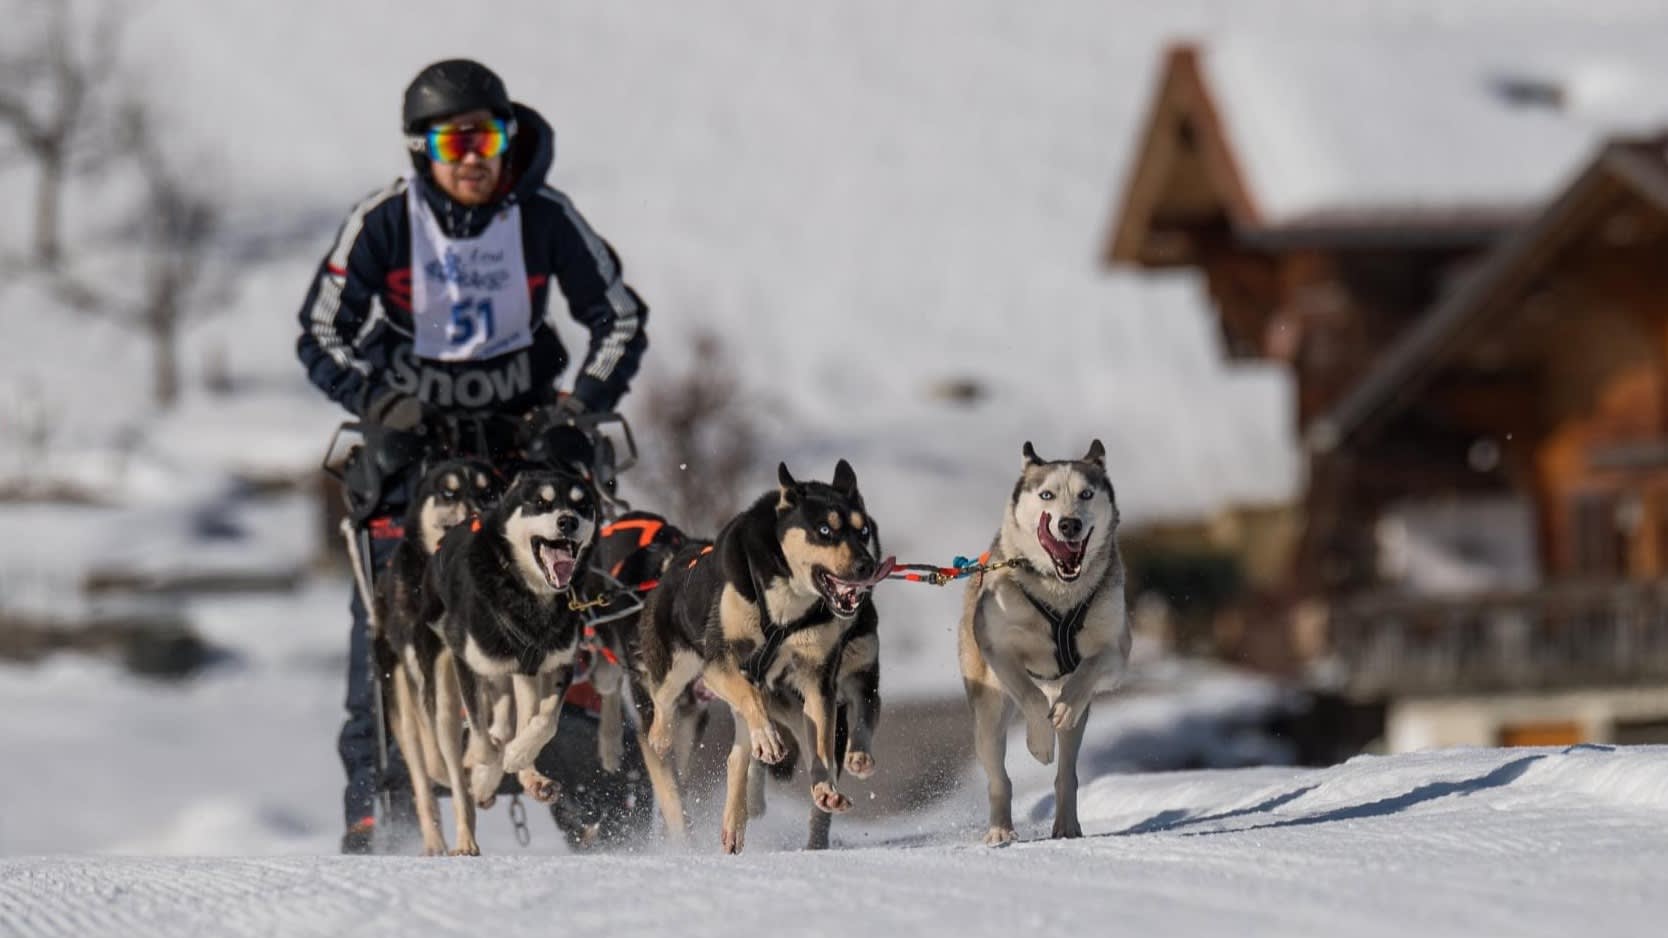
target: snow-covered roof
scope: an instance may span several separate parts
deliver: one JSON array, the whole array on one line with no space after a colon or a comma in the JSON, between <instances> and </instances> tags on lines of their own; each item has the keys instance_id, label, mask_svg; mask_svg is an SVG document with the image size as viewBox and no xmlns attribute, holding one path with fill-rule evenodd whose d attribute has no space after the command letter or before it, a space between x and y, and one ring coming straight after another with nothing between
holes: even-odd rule
<instances>
[{"instance_id":1,"label":"snow-covered roof","mask_svg":"<svg viewBox=\"0 0 1668 938\"><path fill-rule=\"evenodd\" d=\"M1668 24L1631 22L1619 25L1479 27L1402 30L1233 32L1209 37L1197 46L1202 76L1262 226L1277 227L1371 220L1374 216L1485 217L1530 209L1549 196L1591 157L1600 139L1613 133L1642 133L1668 123Z\"/></svg>"}]
</instances>

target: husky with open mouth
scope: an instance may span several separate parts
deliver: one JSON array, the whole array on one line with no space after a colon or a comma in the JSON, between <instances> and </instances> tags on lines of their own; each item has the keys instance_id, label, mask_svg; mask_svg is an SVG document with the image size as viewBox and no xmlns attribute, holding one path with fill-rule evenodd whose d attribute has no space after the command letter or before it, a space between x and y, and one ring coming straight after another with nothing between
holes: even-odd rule
<instances>
[{"instance_id":1,"label":"husky with open mouth","mask_svg":"<svg viewBox=\"0 0 1668 938\"><path fill-rule=\"evenodd\" d=\"M388 718L407 764L425 855L441 855L447 850L438 820L438 806L431 782L448 783L436 731L436 697L456 697L450 661L440 637L423 621L423 585L428 565L446 531L493 506L503 485L490 465L474 459L452 459L437 464L420 478L404 521L404 531L383 572L375 580L372 620L380 665L392 690Z\"/></svg>"},{"instance_id":2,"label":"husky with open mouth","mask_svg":"<svg viewBox=\"0 0 1668 938\"><path fill-rule=\"evenodd\" d=\"M1028 749L1041 764L1051 763L1059 750L1053 837L1081 837L1077 808L1077 760L1092 698L1104 681L1115 682L1126 668L1131 641L1124 598L1124 572L1116 540L1119 515L1099 439L1081 459L1049 461L1039 457L1029 441L1023 445L1024 464L988 559L1001 567L975 576L967 588L959 633L959 660L974 720L976 752L988 778L990 816L985 842L997 847L1017 839L1011 812L1012 786L1005 767L1007 724L1016 706L1026 721Z\"/></svg>"},{"instance_id":3,"label":"husky with open mouth","mask_svg":"<svg viewBox=\"0 0 1668 938\"><path fill-rule=\"evenodd\" d=\"M575 476L539 468L518 474L495 508L446 533L430 567L425 595L427 620L434 623L453 659L459 692L470 724L469 786L462 785L463 760L458 743L456 706L438 712L442 750L453 792L472 792L476 804L491 805L503 772L516 773L524 791L541 803L552 802L558 794L557 784L533 768L534 758L555 735L563 699L571 683L584 623L581 613L570 608L572 599L592 591L587 566L598 522L599 502L591 486ZM470 812L468 836L459 830L458 852L477 851Z\"/></svg>"},{"instance_id":4,"label":"husky with open mouth","mask_svg":"<svg viewBox=\"0 0 1668 938\"><path fill-rule=\"evenodd\" d=\"M848 810L852 802L838 791L837 709L843 662L855 641L858 655L868 651L877 618L869 592L891 570L891 559L881 560L877 529L868 515L851 465L840 459L831 483L798 481L780 464L778 486L724 526L711 548L688 547L671 562L641 614L634 665L648 696L649 750L663 757L672 747L677 701L698 680L733 709L737 730L729 761L722 836L724 852L741 851L748 814L748 779L752 760L775 765L787 755L779 723L801 727L809 756L815 809L831 814ZM874 707L851 707L850 719L867 722L851 727L845 764L872 770L872 756L866 751ZM790 721L779 703L786 696L800 702Z\"/></svg>"}]
</instances>

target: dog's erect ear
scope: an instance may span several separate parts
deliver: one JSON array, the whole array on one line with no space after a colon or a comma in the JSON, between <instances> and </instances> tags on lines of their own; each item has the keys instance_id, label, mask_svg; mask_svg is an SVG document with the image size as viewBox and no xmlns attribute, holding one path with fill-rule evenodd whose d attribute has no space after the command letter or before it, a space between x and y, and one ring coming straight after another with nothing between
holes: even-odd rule
<instances>
[{"instance_id":1,"label":"dog's erect ear","mask_svg":"<svg viewBox=\"0 0 1668 938\"><path fill-rule=\"evenodd\" d=\"M842 458L838 462L833 476L832 487L837 491L849 498L857 495L858 485L854 470L846 460Z\"/></svg>"},{"instance_id":2,"label":"dog's erect ear","mask_svg":"<svg viewBox=\"0 0 1668 938\"><path fill-rule=\"evenodd\" d=\"M777 508L786 508L797 502L799 484L792 476L784 461L779 466L778 475L780 490L780 497Z\"/></svg>"},{"instance_id":3,"label":"dog's erect ear","mask_svg":"<svg viewBox=\"0 0 1668 938\"><path fill-rule=\"evenodd\" d=\"M1090 463L1102 469L1105 469L1105 451L1102 442L1096 437L1092 442L1087 454L1083 457L1083 461Z\"/></svg>"},{"instance_id":4,"label":"dog's erect ear","mask_svg":"<svg viewBox=\"0 0 1668 938\"><path fill-rule=\"evenodd\" d=\"M1045 464L1044 460L1038 456L1031 442L1026 440L1023 447L1023 454L1025 458L1025 466L1027 467Z\"/></svg>"}]
</instances>

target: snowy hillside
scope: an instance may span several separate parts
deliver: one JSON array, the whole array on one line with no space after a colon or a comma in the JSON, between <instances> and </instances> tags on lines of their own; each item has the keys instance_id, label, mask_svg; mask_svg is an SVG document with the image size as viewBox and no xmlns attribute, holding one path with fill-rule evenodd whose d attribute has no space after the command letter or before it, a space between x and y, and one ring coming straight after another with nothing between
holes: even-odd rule
<instances>
[{"instance_id":1,"label":"snowy hillside","mask_svg":"<svg viewBox=\"0 0 1668 938\"><path fill-rule=\"evenodd\" d=\"M710 328L728 342L765 431L756 485L768 485L777 458L802 475L826 474L841 455L853 461L891 550L905 560L943 562L987 545L1027 438L1047 456L1077 453L1099 435L1129 524L1290 496L1299 476L1287 379L1271 367L1223 365L1213 315L1195 279L1105 272L1097 259L1166 40L1298 29L1326 49L1328 34L1368 42L1379 25L1405 37L1457 29L1487 44L1491 25L1511 25L1511 36L1555 37L1573 21L1653 31L1668 23L1663 7L1645 0L1397 3L1193 0L1171 3L859 2L809 5L743 0L722 5L495 2L461 18L450 4L158 0L134 16L125 51L137 88L159 107L170 150L222 199L231 225L216 259L230 286L220 312L190 329L181 359L193 377L218 360L236 390L211 397L190 377L185 404L161 419L147 412L145 345L124 329L62 311L25 280L0 295L0 474L65 476L120 499L181 506L233 468L302 471L316 463L339 413L305 383L293 356L297 308L313 269L349 205L405 168L395 121L400 91L418 65L453 54L482 56L558 127L554 178L623 254L629 278L654 308L642 387L683 366L692 334ZM888 598L892 657L945 655L957 604L952 592L913 590ZM75 238L109 237L97 198L70 201ZM987 395L971 407L933 399L931 386L968 380ZM40 453L19 442L35 414L53 430ZM0 171L0 187L23 200L28 174ZM15 244L28 213L12 213L0 230Z\"/></svg>"},{"instance_id":2,"label":"snowy hillside","mask_svg":"<svg viewBox=\"0 0 1668 938\"><path fill-rule=\"evenodd\" d=\"M1668 910L1661 871L1668 867L1668 750L1580 747L1567 750L1482 750L1355 760L1327 771L1268 769L1103 778L1084 789L1085 840L1069 842L1032 841L999 851L973 845L967 820L936 820L916 834L882 834L824 854L756 852L732 859L711 853L581 857L351 860L338 858L182 859L99 857L0 859L0 932L29 936L474 935L515 931L679 936L962 934L966 935L1098 934L1293 936L1476 936L1659 935Z\"/></svg>"}]
</instances>

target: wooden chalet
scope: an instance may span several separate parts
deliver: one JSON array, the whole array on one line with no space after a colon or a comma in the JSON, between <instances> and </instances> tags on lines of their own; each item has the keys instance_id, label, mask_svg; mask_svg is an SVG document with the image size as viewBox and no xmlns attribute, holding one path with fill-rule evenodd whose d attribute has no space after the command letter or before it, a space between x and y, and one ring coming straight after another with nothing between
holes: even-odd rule
<instances>
[{"instance_id":1,"label":"wooden chalet","mask_svg":"<svg viewBox=\"0 0 1668 938\"><path fill-rule=\"evenodd\" d=\"M1170 50L1104 255L1109 265L1196 269L1207 281L1231 356L1289 362L1296 385L1296 421L1308 461L1300 528L1281 586L1254 599L1260 618L1228 654L1386 708L1386 744L1397 750L1434 745L1668 739L1668 260L1668 141L1649 138L1588 141L1586 163L1553 175L1538 198L1469 204L1451 194L1407 205L1311 205L1306 213L1269 213L1250 181L1204 47L1185 45Z\"/></svg>"}]
</instances>

